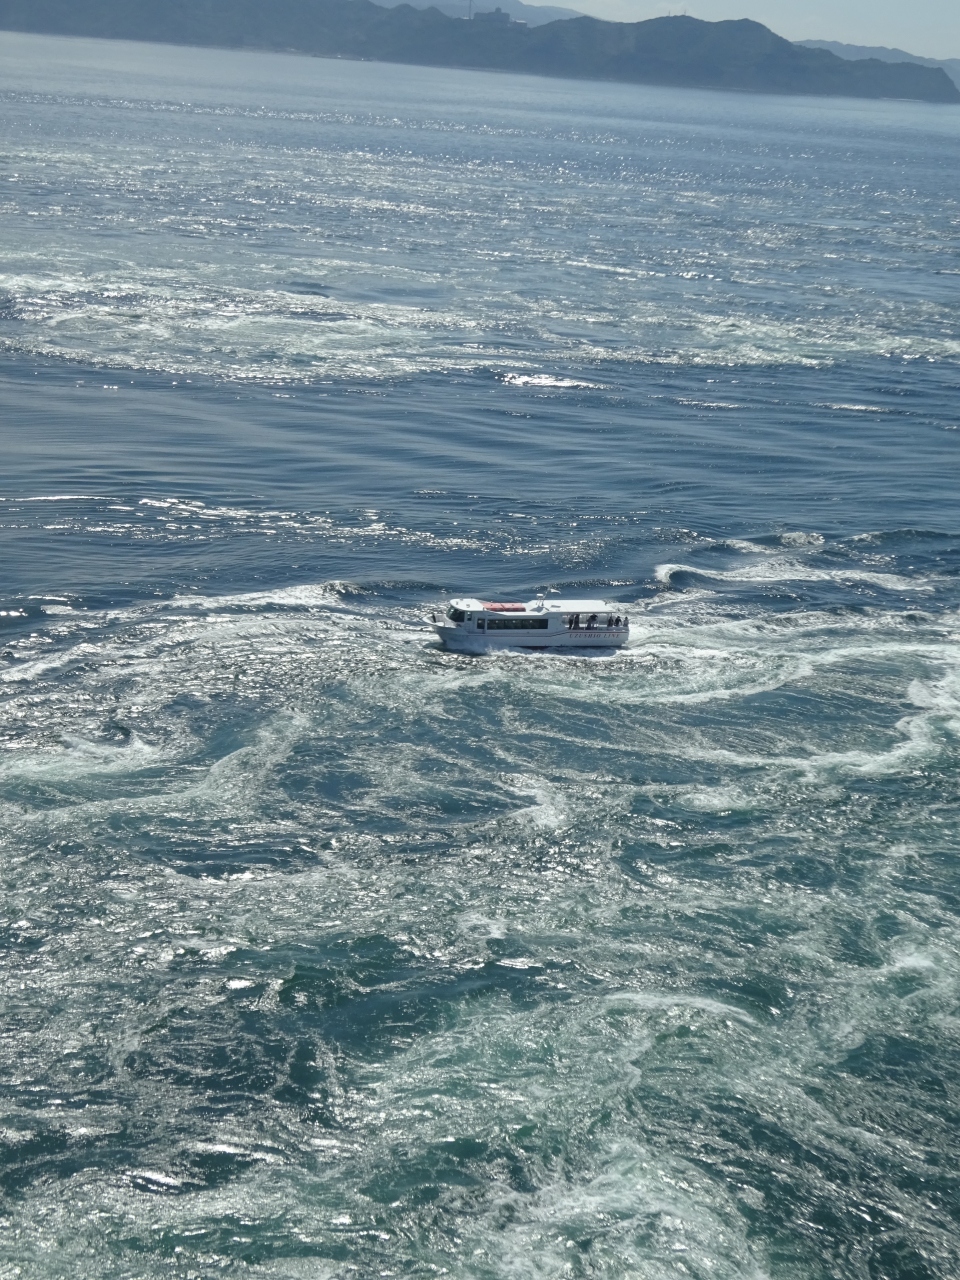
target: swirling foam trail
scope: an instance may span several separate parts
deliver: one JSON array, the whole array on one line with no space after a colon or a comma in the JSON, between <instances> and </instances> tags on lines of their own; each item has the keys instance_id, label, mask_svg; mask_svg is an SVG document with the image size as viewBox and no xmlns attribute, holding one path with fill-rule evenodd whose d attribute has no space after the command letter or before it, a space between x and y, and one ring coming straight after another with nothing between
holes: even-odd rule
<instances>
[{"instance_id":1,"label":"swirling foam trail","mask_svg":"<svg viewBox=\"0 0 960 1280\"><path fill-rule=\"evenodd\" d=\"M468 660L438 651L412 611L387 610L320 583L295 589L170 601L102 615L60 614L46 625L55 655L11 670L6 721L31 737L32 749L3 763L5 892L11 905L7 1045L20 1085L35 1091L30 1129L7 1129L25 1195L13 1211L19 1259L41 1267L47 1172L79 1169L58 1196L62 1259L88 1257L99 1274L133 1249L142 1274L165 1274L156 1232L187 1266L237 1266L254 1243L264 1266L284 1271L292 1238L309 1265L446 1267L461 1275L556 1274L572 1259L599 1275L770 1275L769 1233L779 1221L810 1269L831 1266L842 1241L886 1257L871 1224L888 1223L900 1250L924 1250L944 1276L957 1261L956 1240L930 1202L928 1155L950 1136L913 1081L884 1066L908 1042L943 1082L956 1076L949 1017L960 982L960 932L941 890L952 883L944 808L955 804L960 656L955 619L929 620L906 643L900 615L728 618L682 596L646 614L638 647L609 664L536 657Z\"/></svg>"}]
</instances>

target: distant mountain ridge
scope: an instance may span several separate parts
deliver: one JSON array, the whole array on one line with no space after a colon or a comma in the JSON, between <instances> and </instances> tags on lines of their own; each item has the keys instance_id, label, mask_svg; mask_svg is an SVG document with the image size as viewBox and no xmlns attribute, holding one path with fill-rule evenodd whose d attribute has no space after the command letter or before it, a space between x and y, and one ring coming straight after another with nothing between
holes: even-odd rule
<instances>
[{"instance_id":1,"label":"distant mountain ridge","mask_svg":"<svg viewBox=\"0 0 960 1280\"><path fill-rule=\"evenodd\" d=\"M528 4L521 0L471 0L438 0L407 0L416 8L435 8L451 17L463 18L498 7L513 19L529 26L540 26L550 22L584 16L579 10L549 5ZM383 7L395 7L406 0L379 0Z\"/></svg>"},{"instance_id":2,"label":"distant mountain ridge","mask_svg":"<svg viewBox=\"0 0 960 1280\"><path fill-rule=\"evenodd\" d=\"M508 20L467 21L404 3L389 9L364 0L219 0L0 0L0 29L188 44L269 49L336 57L681 87L812 95L910 99L960 104L960 90L941 68L877 60L845 60L828 51L799 46L748 19L711 23L685 16L662 17L636 23L611 23L584 16L531 27Z\"/></svg>"},{"instance_id":3,"label":"distant mountain ridge","mask_svg":"<svg viewBox=\"0 0 960 1280\"><path fill-rule=\"evenodd\" d=\"M960 88L960 58L944 59L934 59L908 53L898 48L891 48L880 46L866 46L819 40L803 40L796 43L805 47L823 49L848 60L876 59L886 62L910 62L925 66L942 68Z\"/></svg>"}]
</instances>

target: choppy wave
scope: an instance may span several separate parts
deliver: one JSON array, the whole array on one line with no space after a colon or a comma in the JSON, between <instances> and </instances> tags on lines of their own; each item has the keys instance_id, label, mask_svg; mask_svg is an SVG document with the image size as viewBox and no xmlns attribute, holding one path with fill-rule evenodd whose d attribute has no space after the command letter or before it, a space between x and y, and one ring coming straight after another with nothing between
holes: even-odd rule
<instances>
[{"instance_id":1,"label":"choppy wave","mask_svg":"<svg viewBox=\"0 0 960 1280\"><path fill-rule=\"evenodd\" d=\"M920 578L907 578L901 575L874 571L864 565L851 564L835 568L824 567L793 559L775 557L724 570L680 564L664 564L657 567L656 574L658 581L666 585L672 584L678 574L718 581L766 582L833 581L852 583L861 582L893 591L925 592L931 589L930 581Z\"/></svg>"},{"instance_id":2,"label":"choppy wave","mask_svg":"<svg viewBox=\"0 0 960 1280\"><path fill-rule=\"evenodd\" d=\"M281 385L311 385L333 380L400 379L426 373L476 371L508 363L517 344L537 353L545 370L528 374L504 373L505 381L522 385L575 389L596 387L596 381L554 373L557 365L579 369L660 365L671 367L821 366L857 357L954 362L960 354L960 342L943 334L953 321L949 307L920 322L905 309L890 327L863 317L862 299L852 299L852 312L785 321L772 314L730 314L740 305L734 295L713 314L712 303L629 298L602 308L579 302L570 313L556 310L549 262L529 265L543 275L540 298L516 297L493 280L494 292L478 297L478 280L464 277L452 286L470 305L460 310L453 297L439 306L416 301L416 293L438 294L450 286L450 272L410 283L408 271L400 270L391 293L403 293L411 283L411 302L386 302L362 296L352 279L375 271L377 263L317 262L318 273L338 277L337 297L304 300L281 288L223 283L211 289L185 271L151 280L149 270L97 282L82 274L71 288L62 266L70 247L53 245L46 274L27 279L0 271L0 288L6 296L0 341L6 350L30 357L54 358L115 372L140 371ZM737 410L737 402L688 401L706 411ZM830 404L827 408L844 411L891 412L868 405Z\"/></svg>"},{"instance_id":3,"label":"choppy wave","mask_svg":"<svg viewBox=\"0 0 960 1280\"><path fill-rule=\"evenodd\" d=\"M524 82L499 77L495 103L486 77L467 75L469 92L442 73L393 68L380 77L372 100L369 72L312 59L263 60L259 92L245 87L249 55L209 51L203 71L185 55L136 76L136 46L119 65L105 52L100 76L78 56L28 69L36 37L10 36L5 114L12 169L1 201L6 230L0 264L0 345L23 355L70 360L94 368L280 384L397 378L493 368L508 379L573 390L599 381L586 370L609 366L821 367L858 358L956 362L955 300L926 246L949 241L957 204L941 185L952 164L953 139L931 124L919 149L911 132L898 139L911 177L901 188L877 187L889 145L889 119L866 120L851 155L843 109L817 107L817 148L802 166L793 157L809 145L811 122L796 104L793 118L767 119L758 103L737 106L745 119L712 150L706 143L716 127L705 98L697 122L664 120L652 137L643 112L679 109L670 91L605 86L607 118L588 127L597 88L576 88L564 105L532 110ZM882 411L871 401L829 401L838 413ZM705 398L696 405L707 412L735 410L737 401ZM413 73L426 96L421 107L408 96ZM103 75L128 89L104 98ZM602 226L586 254L582 233Z\"/></svg>"},{"instance_id":4,"label":"choppy wave","mask_svg":"<svg viewBox=\"0 0 960 1280\"><path fill-rule=\"evenodd\" d=\"M680 591L638 614L631 649L608 664L538 656L470 659L442 653L420 620L429 601L387 607L338 582L285 590L173 599L107 613L78 609L14 640L5 691L4 731L21 745L1 766L9 988L19 1013L4 1029L15 1064L10 1099L29 1093L31 1110L7 1115L5 1168L21 1190L11 1213L19 1264L41 1273L49 1219L34 1213L47 1178L69 1176L57 1200L58 1258L108 1276L117 1257L159 1276L172 1250L184 1265L290 1274L291 1256L312 1274L437 1267L462 1276L557 1275L572 1263L594 1275L770 1275L784 1248L810 1270L858 1275L837 1259L851 1244L881 1260L894 1245L872 1227L885 1222L900 1256L925 1256L944 1278L957 1263L957 1239L929 1198L928 1161L952 1130L895 1065L898 1053L922 1054L930 1086L955 1079L953 1011L960 979L960 931L935 889L948 872L960 730L960 644L956 614L790 612L732 619L720 602Z\"/></svg>"}]
</instances>

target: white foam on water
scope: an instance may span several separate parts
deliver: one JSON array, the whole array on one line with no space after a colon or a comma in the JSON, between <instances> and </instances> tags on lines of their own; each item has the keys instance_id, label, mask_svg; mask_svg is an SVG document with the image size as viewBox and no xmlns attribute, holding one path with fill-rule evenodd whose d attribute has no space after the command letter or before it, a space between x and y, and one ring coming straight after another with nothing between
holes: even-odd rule
<instances>
[{"instance_id":1,"label":"white foam on water","mask_svg":"<svg viewBox=\"0 0 960 1280\"><path fill-rule=\"evenodd\" d=\"M563 827L568 821L568 803L560 789L541 778L519 776L509 780L510 789L519 795L532 794L535 799L535 804L514 811L513 817L518 821L530 823L537 828L553 830Z\"/></svg>"},{"instance_id":2,"label":"white foam on water","mask_svg":"<svg viewBox=\"0 0 960 1280\"><path fill-rule=\"evenodd\" d=\"M593 1274L628 1275L650 1280L672 1277L682 1278L700 1272L738 1280L766 1280L770 1273L751 1253L747 1225L730 1205L720 1205L693 1168L652 1169L644 1150L620 1142L589 1181L573 1188L560 1181L538 1192L535 1205L496 1234L492 1229L484 1237L480 1265L465 1274L550 1277L572 1273L583 1264L577 1254L586 1247ZM611 1238L597 1242L597 1223L615 1221L619 1227L604 1233Z\"/></svg>"},{"instance_id":3,"label":"white foam on water","mask_svg":"<svg viewBox=\"0 0 960 1280\"><path fill-rule=\"evenodd\" d=\"M794 770L812 784L828 774L845 772L867 776L895 775L915 770L917 766L951 759L956 751L950 736L960 736L960 649L952 653L934 656L949 660L952 666L941 679L928 682L913 680L905 692L916 705L929 709L915 715L903 716L891 726L892 734L900 738L885 749L811 752L807 755L769 757L705 749L701 743L697 751L698 758L730 761L740 767ZM739 808L731 793L711 792L701 802L708 807L714 803L723 808ZM832 653L827 660L837 662L840 656Z\"/></svg>"},{"instance_id":4,"label":"white foam on water","mask_svg":"<svg viewBox=\"0 0 960 1280\"><path fill-rule=\"evenodd\" d=\"M428 122L412 111L316 111L318 87L292 86L283 76L271 92L292 97L285 109L228 106L216 112L181 84L157 85L155 102L134 91L117 95L8 92L8 127L18 170L5 209L9 229L0 271L5 298L2 339L9 350L83 362L114 378L121 369L290 385L502 367L522 359L527 386L564 389L601 383L559 371L603 360L622 364L820 367L863 354L901 360L955 360L959 352L949 300L918 286L928 265L916 246L949 236L948 205L933 196L885 193L896 216L879 217L875 200L852 195L846 176L818 165L816 182L795 168L790 184L772 175L788 153L786 137L745 129L728 175L754 174L736 205L717 212L716 175L690 137L665 144L678 149L676 171L640 144L631 102L615 131L588 142L573 119L555 135L521 98L509 110L518 127L485 128L461 100L445 103ZM892 271L879 293L848 233L831 215L840 202L870 226ZM166 153L154 130L162 117L183 131L177 174L163 168ZM676 244L673 201L703 214L690 219L690 243ZM599 229L589 259L570 253L584 225ZM179 253L185 238L201 237L209 249L202 264ZM523 218L504 218L504 210L536 209L540 234L531 238ZM867 401L830 401L831 412L877 412ZM691 408L715 412L736 407L725 400L688 398ZM97 249L97 237L106 232L117 239L118 253L108 260ZM240 72L220 83L217 95L239 93ZM54 206L36 194L52 188L64 194ZM38 109L50 123L43 136L33 127ZM562 176L552 158L555 145L565 152ZM291 258L291 240L307 248ZM86 126L80 152L76 122Z\"/></svg>"},{"instance_id":5,"label":"white foam on water","mask_svg":"<svg viewBox=\"0 0 960 1280\"><path fill-rule=\"evenodd\" d=\"M678 397L677 403L683 405L695 408L714 410L720 409L725 410L742 409L746 406L732 402L708 401L694 399L687 397Z\"/></svg>"},{"instance_id":6,"label":"white foam on water","mask_svg":"<svg viewBox=\"0 0 960 1280\"><path fill-rule=\"evenodd\" d=\"M718 545L746 554L775 554L776 548L771 546L767 546L745 539L725 539Z\"/></svg>"},{"instance_id":7,"label":"white foam on water","mask_svg":"<svg viewBox=\"0 0 960 1280\"><path fill-rule=\"evenodd\" d=\"M522 374L513 372L503 375L503 381L508 385L568 389L604 389L603 384L575 379L559 377L546 374Z\"/></svg>"},{"instance_id":8,"label":"white foam on water","mask_svg":"<svg viewBox=\"0 0 960 1280\"><path fill-rule=\"evenodd\" d=\"M950 911L904 873L944 842L932 810L951 798L932 771L955 762L960 648L954 614L763 612L729 618L715 596L678 596L640 614L640 647L603 664L533 654L523 661L467 659L406 639L416 615L311 583L300 589L164 601L46 624L56 645L85 651L32 685L12 684L6 713L46 744L3 759L4 833L0 862L10 921L45 950L13 957L2 981L19 1014L3 1031L20 1079L68 1085L66 1044L111 1064L115 1085L83 1111L84 1125L119 1134L132 1104L145 1127L126 1179L88 1170L58 1184L56 1205L39 1182L11 1210L20 1259L39 1259L55 1213L61 1270L113 1275L117 1256L150 1280L169 1268L151 1243L162 1230L190 1270L236 1268L247 1235L264 1248L263 1274L289 1275L281 1241L308 1242L312 1275L425 1267L476 1280L580 1270L607 1277L774 1276L783 1268L758 1226L766 1197L786 1188L802 1215L828 1204L847 1222L864 1204L851 1168L869 1170L879 1208L908 1222L912 1246L949 1259L956 1240L894 1168L922 1175L928 1152L897 1129L870 1130L822 1093L851 1053L952 1016L960 986L960 931ZM285 1103L288 1068L260 1054L260 1038L314 1054L316 1081ZM861 818L863 782L908 780L929 769L928 792L891 792L881 822ZM828 882L791 880L794 860L836 861L853 848L863 864ZM815 708L794 719L751 694L759 687L800 693ZM223 1060L233 1073L230 1124L209 1110ZM221 1185L205 1182L199 1159L238 1162ZM107 712L131 737L104 743L90 729ZM720 718L686 696L727 693ZM731 1150L750 1160L733 1172L717 1154ZM741 1147L725 1124L759 1134ZM53 1105L30 1124L56 1125ZM324 1255L333 1240L350 1264ZM883 1101L868 1078L859 1093Z\"/></svg>"},{"instance_id":9,"label":"white foam on water","mask_svg":"<svg viewBox=\"0 0 960 1280\"><path fill-rule=\"evenodd\" d=\"M727 570L712 569L681 563L665 563L655 567L656 580L669 587L675 574L682 573L715 581L755 583L798 582L835 582L839 584L863 582L890 591L928 592L934 589L930 578L908 578L902 575L877 572L854 565L843 569L825 569L804 562L780 558L741 566Z\"/></svg>"},{"instance_id":10,"label":"white foam on water","mask_svg":"<svg viewBox=\"0 0 960 1280\"><path fill-rule=\"evenodd\" d=\"M19 753L15 756L0 760L0 778L7 779L43 778L65 780L72 778L113 773L130 774L152 766L157 762L158 753L155 747L133 733L121 744L86 739L73 734L63 734L61 738L62 750L50 749L42 753Z\"/></svg>"},{"instance_id":11,"label":"white foam on water","mask_svg":"<svg viewBox=\"0 0 960 1280\"><path fill-rule=\"evenodd\" d=\"M306 584L272 590L215 596L208 596L196 594L174 596L163 606L170 609L213 610L260 609L268 606L314 608L339 604L344 596L360 595L360 588L340 580L315 584Z\"/></svg>"},{"instance_id":12,"label":"white foam on water","mask_svg":"<svg viewBox=\"0 0 960 1280\"><path fill-rule=\"evenodd\" d=\"M843 665L919 662L953 666L960 658L960 649L944 621L931 617L925 625L905 625L900 613L878 608L845 622L833 614L817 611L729 618L708 595L685 595L661 599L632 617L630 646L610 658L620 677L605 686L603 698L611 707L651 703L683 705L745 699L791 686L797 686ZM578 680L585 670L583 660L554 661L532 663L531 680L524 688L545 687L572 698L595 699L597 690L592 682Z\"/></svg>"},{"instance_id":13,"label":"white foam on water","mask_svg":"<svg viewBox=\"0 0 960 1280\"><path fill-rule=\"evenodd\" d=\"M11 684L30 683L57 672L62 672L74 666L81 666L88 662L99 658L100 654L96 645L87 640L81 640L62 653L51 655L50 657L24 661L0 673L0 683ZM33 657L34 650L28 651L29 657Z\"/></svg>"},{"instance_id":14,"label":"white foam on water","mask_svg":"<svg viewBox=\"0 0 960 1280\"><path fill-rule=\"evenodd\" d=\"M884 414L895 412L888 408L868 404L846 403L835 403L830 402L817 405L817 407L824 408L836 411L864 412Z\"/></svg>"},{"instance_id":15,"label":"white foam on water","mask_svg":"<svg viewBox=\"0 0 960 1280\"><path fill-rule=\"evenodd\" d=\"M723 1018L734 1018L749 1025L756 1025L755 1020L742 1010L715 1000L680 993L660 994L642 991L632 991L626 990L612 993L606 998L605 1004L608 1009L616 1009L621 1007L661 1009L692 1009L705 1012Z\"/></svg>"},{"instance_id":16,"label":"white foam on water","mask_svg":"<svg viewBox=\"0 0 960 1280\"><path fill-rule=\"evenodd\" d=\"M820 548L824 546L825 542L824 536L817 532L791 531L779 534L777 540L782 545Z\"/></svg>"},{"instance_id":17,"label":"white foam on water","mask_svg":"<svg viewBox=\"0 0 960 1280\"><path fill-rule=\"evenodd\" d=\"M257 812L264 803L276 766L284 760L309 730L311 720L302 714L292 712L285 716L275 718L258 729L255 741L248 746L241 747L219 758L205 772L201 780L176 794L164 797L165 804L173 800L191 808L198 804L205 813L218 812L240 815L252 811Z\"/></svg>"}]
</instances>

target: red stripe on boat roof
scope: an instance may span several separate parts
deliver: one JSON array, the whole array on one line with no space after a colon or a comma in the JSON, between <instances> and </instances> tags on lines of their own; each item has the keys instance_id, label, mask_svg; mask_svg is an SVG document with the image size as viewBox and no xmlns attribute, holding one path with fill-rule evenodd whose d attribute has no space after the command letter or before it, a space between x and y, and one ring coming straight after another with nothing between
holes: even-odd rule
<instances>
[{"instance_id":1,"label":"red stripe on boat roof","mask_svg":"<svg viewBox=\"0 0 960 1280\"><path fill-rule=\"evenodd\" d=\"M522 603L491 603L485 602L481 605L485 611L526 611L526 606Z\"/></svg>"}]
</instances>

